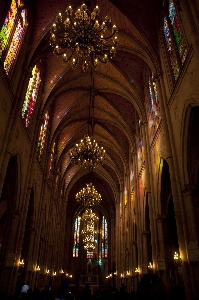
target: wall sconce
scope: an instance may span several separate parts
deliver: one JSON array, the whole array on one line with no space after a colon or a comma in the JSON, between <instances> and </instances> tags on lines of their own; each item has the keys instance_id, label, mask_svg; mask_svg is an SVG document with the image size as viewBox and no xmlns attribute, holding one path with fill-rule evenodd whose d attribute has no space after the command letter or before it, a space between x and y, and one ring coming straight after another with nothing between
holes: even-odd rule
<instances>
[{"instance_id":1,"label":"wall sconce","mask_svg":"<svg viewBox=\"0 0 199 300\"><path fill-rule=\"evenodd\" d=\"M56 272L55 273L54 271L53 276L56 276Z\"/></svg>"},{"instance_id":2,"label":"wall sconce","mask_svg":"<svg viewBox=\"0 0 199 300\"><path fill-rule=\"evenodd\" d=\"M48 275L50 272L48 269L46 273Z\"/></svg>"},{"instance_id":3,"label":"wall sconce","mask_svg":"<svg viewBox=\"0 0 199 300\"><path fill-rule=\"evenodd\" d=\"M136 267L135 272L138 276L139 274L139 269L137 268Z\"/></svg>"},{"instance_id":4,"label":"wall sconce","mask_svg":"<svg viewBox=\"0 0 199 300\"><path fill-rule=\"evenodd\" d=\"M126 271L126 276L129 277L130 276L130 272L128 271Z\"/></svg>"},{"instance_id":5,"label":"wall sconce","mask_svg":"<svg viewBox=\"0 0 199 300\"><path fill-rule=\"evenodd\" d=\"M174 255L174 263L176 267L177 267L181 266L182 262L181 258L177 252L175 252Z\"/></svg>"},{"instance_id":6,"label":"wall sconce","mask_svg":"<svg viewBox=\"0 0 199 300\"><path fill-rule=\"evenodd\" d=\"M65 271L61 270L61 274L65 273L63 272Z\"/></svg>"},{"instance_id":7,"label":"wall sconce","mask_svg":"<svg viewBox=\"0 0 199 300\"><path fill-rule=\"evenodd\" d=\"M72 278L72 275L69 275L70 278Z\"/></svg>"},{"instance_id":8,"label":"wall sconce","mask_svg":"<svg viewBox=\"0 0 199 300\"><path fill-rule=\"evenodd\" d=\"M153 266L151 262L149 262L148 269L151 270L153 269Z\"/></svg>"},{"instance_id":9,"label":"wall sconce","mask_svg":"<svg viewBox=\"0 0 199 300\"><path fill-rule=\"evenodd\" d=\"M40 271L40 269L39 264L36 268L36 271Z\"/></svg>"},{"instance_id":10,"label":"wall sconce","mask_svg":"<svg viewBox=\"0 0 199 300\"><path fill-rule=\"evenodd\" d=\"M124 278L124 274L122 273L121 272L120 278Z\"/></svg>"},{"instance_id":11,"label":"wall sconce","mask_svg":"<svg viewBox=\"0 0 199 300\"><path fill-rule=\"evenodd\" d=\"M20 259L19 266L23 267L24 265L24 259L22 259L21 261Z\"/></svg>"}]
</instances>

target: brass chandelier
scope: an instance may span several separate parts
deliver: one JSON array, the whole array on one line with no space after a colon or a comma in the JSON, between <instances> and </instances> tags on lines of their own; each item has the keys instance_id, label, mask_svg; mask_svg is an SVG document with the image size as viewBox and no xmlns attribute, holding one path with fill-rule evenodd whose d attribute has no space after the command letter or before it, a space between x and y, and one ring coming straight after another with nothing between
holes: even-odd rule
<instances>
[{"instance_id":1,"label":"brass chandelier","mask_svg":"<svg viewBox=\"0 0 199 300\"><path fill-rule=\"evenodd\" d=\"M91 138L88 134L84 136L84 137L80 142L80 143L75 145L70 151L69 153L71 161L75 164L77 164L85 168L89 167L94 168L95 168L100 164L102 165L105 159L105 151L103 147L99 147L92 135Z\"/></svg>"},{"instance_id":2,"label":"brass chandelier","mask_svg":"<svg viewBox=\"0 0 199 300\"><path fill-rule=\"evenodd\" d=\"M86 4L82 4L80 8L75 13L74 19L72 18L73 10L71 6L67 7L63 15L60 13L57 15L55 23L52 25L51 30L50 44L54 49L54 53L62 56L62 60L65 62L72 60L71 64L74 69L77 65L80 60L83 60L82 67L85 72L89 64L96 68L97 68L99 62L106 64L115 54L116 50L115 48L118 44L116 33L118 31L116 26L113 25L111 33L107 33L108 25L111 21L110 17L106 16L104 21L100 26L98 18L100 10L97 5L92 12L88 11ZM111 43L106 45L107 41L111 41Z\"/></svg>"},{"instance_id":3,"label":"brass chandelier","mask_svg":"<svg viewBox=\"0 0 199 300\"><path fill-rule=\"evenodd\" d=\"M88 208L83 214L82 216L82 220L87 221L85 222L89 221L93 221L93 222L98 220L99 219L93 211L92 208Z\"/></svg>"},{"instance_id":4,"label":"brass chandelier","mask_svg":"<svg viewBox=\"0 0 199 300\"><path fill-rule=\"evenodd\" d=\"M86 236L83 241L84 243L84 249L85 249L91 252L92 251L95 249L95 243L94 236L92 235L86 235Z\"/></svg>"},{"instance_id":5,"label":"brass chandelier","mask_svg":"<svg viewBox=\"0 0 199 300\"><path fill-rule=\"evenodd\" d=\"M94 250L95 246L95 238L94 240L95 232L95 221L97 221L99 219L92 210L92 208L89 208L83 213L82 218L83 222L84 220L84 230L82 230L82 234L84 238L83 240L84 246L85 249L91 252Z\"/></svg>"},{"instance_id":6,"label":"brass chandelier","mask_svg":"<svg viewBox=\"0 0 199 300\"><path fill-rule=\"evenodd\" d=\"M93 183L86 184L86 187L81 190L76 194L76 198L75 198L77 202L85 206L90 207L91 207L98 203L102 200L101 196L102 195L98 193L95 188L92 184Z\"/></svg>"}]
</instances>

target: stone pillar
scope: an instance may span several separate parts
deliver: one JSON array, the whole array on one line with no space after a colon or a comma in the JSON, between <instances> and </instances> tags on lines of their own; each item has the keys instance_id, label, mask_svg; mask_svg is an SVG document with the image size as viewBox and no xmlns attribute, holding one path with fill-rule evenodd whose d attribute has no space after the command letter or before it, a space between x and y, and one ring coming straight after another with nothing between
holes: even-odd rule
<instances>
[{"instance_id":1,"label":"stone pillar","mask_svg":"<svg viewBox=\"0 0 199 300\"><path fill-rule=\"evenodd\" d=\"M0 180L0 191L1 193L2 189L4 182L7 168L9 160L10 160L11 154L9 152L5 152L5 153L6 154L2 155L3 160L1 165Z\"/></svg>"},{"instance_id":2,"label":"stone pillar","mask_svg":"<svg viewBox=\"0 0 199 300\"><path fill-rule=\"evenodd\" d=\"M165 238L165 225L166 215L158 215L157 218L157 224L158 240L159 252L162 258L166 261L167 258ZM168 291L170 290L169 275L167 271L167 270L161 272L161 277L164 282L166 287L167 287Z\"/></svg>"},{"instance_id":3,"label":"stone pillar","mask_svg":"<svg viewBox=\"0 0 199 300\"><path fill-rule=\"evenodd\" d=\"M143 141L145 149L145 158L146 178L146 184L148 196L149 215L150 223L150 230L153 234L151 236L152 254L152 258L153 262L156 262L157 253L156 252L156 239L155 222L154 208L153 210L154 205L153 196L153 186L152 182L153 178L153 175L150 162L151 162L151 159L149 151L149 147L148 128L147 130L148 123L144 123L141 125L142 135Z\"/></svg>"},{"instance_id":4,"label":"stone pillar","mask_svg":"<svg viewBox=\"0 0 199 300\"><path fill-rule=\"evenodd\" d=\"M133 289L136 293L138 283L138 279L139 277L135 272L136 267L137 269L138 263L137 248L137 243L135 242L134 241L132 246L133 260L133 273L132 271L133 279Z\"/></svg>"},{"instance_id":5,"label":"stone pillar","mask_svg":"<svg viewBox=\"0 0 199 300\"><path fill-rule=\"evenodd\" d=\"M0 291L6 293L8 297L9 294L13 278L14 270L17 267L16 262L16 255L17 251L16 246L17 237L19 233L19 216L20 216L18 211L10 211L9 218L10 227L9 228L9 234L7 240L3 243L7 244L4 258L3 259L4 263L0 282Z\"/></svg>"},{"instance_id":6,"label":"stone pillar","mask_svg":"<svg viewBox=\"0 0 199 300\"><path fill-rule=\"evenodd\" d=\"M26 256L27 258L27 262L25 268L25 273L24 275L25 281L29 281L29 284L30 288L34 289L34 268L35 266L33 258L34 249L35 237L35 230L34 228L30 228L28 229L29 235L29 245Z\"/></svg>"},{"instance_id":7,"label":"stone pillar","mask_svg":"<svg viewBox=\"0 0 199 300\"><path fill-rule=\"evenodd\" d=\"M149 233L148 231L144 231L143 233L142 231L142 242L143 256L142 254L143 259L143 263L145 263L147 267L149 262L148 246L148 239Z\"/></svg>"},{"instance_id":8,"label":"stone pillar","mask_svg":"<svg viewBox=\"0 0 199 300\"><path fill-rule=\"evenodd\" d=\"M118 192L118 199L116 199L116 238L115 242L116 250L116 272L117 270L116 279L116 288L119 289L120 285L120 267L121 269L120 262L120 207L119 194L119 190Z\"/></svg>"}]
</instances>

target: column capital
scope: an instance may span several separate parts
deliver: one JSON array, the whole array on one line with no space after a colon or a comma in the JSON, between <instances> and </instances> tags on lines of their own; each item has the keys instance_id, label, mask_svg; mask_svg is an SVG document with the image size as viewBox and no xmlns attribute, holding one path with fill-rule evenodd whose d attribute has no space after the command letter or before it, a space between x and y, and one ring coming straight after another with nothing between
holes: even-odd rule
<instances>
[{"instance_id":1,"label":"column capital","mask_svg":"<svg viewBox=\"0 0 199 300\"><path fill-rule=\"evenodd\" d=\"M142 235L145 236L149 235L150 232L148 231L144 231L143 230Z\"/></svg>"},{"instance_id":2,"label":"column capital","mask_svg":"<svg viewBox=\"0 0 199 300\"><path fill-rule=\"evenodd\" d=\"M156 220L160 222L163 222L166 218L166 214L158 214Z\"/></svg>"},{"instance_id":3,"label":"column capital","mask_svg":"<svg viewBox=\"0 0 199 300\"><path fill-rule=\"evenodd\" d=\"M195 190L197 186L198 185L190 184L184 184L184 186L182 188L182 192L186 194L187 193L192 193L194 189Z\"/></svg>"}]
</instances>

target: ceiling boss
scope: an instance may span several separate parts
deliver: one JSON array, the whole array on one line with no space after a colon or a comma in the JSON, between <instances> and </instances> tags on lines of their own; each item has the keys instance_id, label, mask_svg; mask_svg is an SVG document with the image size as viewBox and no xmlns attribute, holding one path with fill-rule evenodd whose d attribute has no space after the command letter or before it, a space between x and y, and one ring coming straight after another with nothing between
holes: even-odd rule
<instances>
[{"instance_id":1,"label":"ceiling boss","mask_svg":"<svg viewBox=\"0 0 199 300\"><path fill-rule=\"evenodd\" d=\"M116 46L118 45L118 41L116 33L118 31L116 25L112 25L112 31L108 24L111 23L110 17L106 16L102 24L99 24L98 18L100 11L99 7L97 5L92 12L88 11L86 4L82 4L80 8L78 8L74 15L76 15L72 19L73 10L71 6L67 8L63 15L60 13L57 15L55 23L52 25L51 30L50 44L54 49L54 54L61 56L64 62L69 62L71 59L71 65L74 69L81 60L83 70L86 71L90 65L97 69L99 62L106 64L116 53Z\"/></svg>"}]
</instances>

